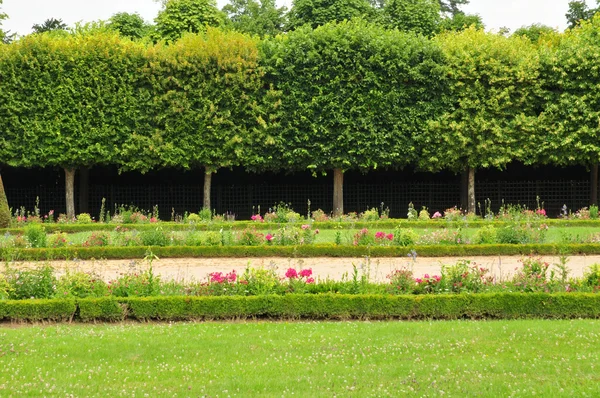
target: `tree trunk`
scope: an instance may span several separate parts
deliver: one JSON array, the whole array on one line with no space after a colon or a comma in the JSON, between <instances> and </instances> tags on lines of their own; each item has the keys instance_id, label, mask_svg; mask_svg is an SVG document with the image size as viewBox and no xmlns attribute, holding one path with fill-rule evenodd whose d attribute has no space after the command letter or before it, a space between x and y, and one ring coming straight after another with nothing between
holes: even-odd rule
<instances>
[{"instance_id":1,"label":"tree trunk","mask_svg":"<svg viewBox=\"0 0 600 398\"><path fill-rule=\"evenodd\" d=\"M591 185L591 191L590 204L593 205L598 205L598 163L596 163L592 165L590 176L591 182L590 187Z\"/></svg>"},{"instance_id":2,"label":"tree trunk","mask_svg":"<svg viewBox=\"0 0 600 398\"><path fill-rule=\"evenodd\" d=\"M70 220L75 217L75 212L74 189L74 182L76 169L70 169L64 168L65 176L65 190L66 208L67 216Z\"/></svg>"},{"instance_id":3,"label":"tree trunk","mask_svg":"<svg viewBox=\"0 0 600 398\"><path fill-rule=\"evenodd\" d=\"M335 216L339 216L344 213L343 198L343 179L344 177L342 169L338 168L334 168L334 180L333 203L333 212Z\"/></svg>"},{"instance_id":4,"label":"tree trunk","mask_svg":"<svg viewBox=\"0 0 600 398\"><path fill-rule=\"evenodd\" d=\"M0 176L0 228L9 228L11 220L11 215L6 196L1 175Z\"/></svg>"},{"instance_id":5,"label":"tree trunk","mask_svg":"<svg viewBox=\"0 0 600 398\"><path fill-rule=\"evenodd\" d=\"M204 182L203 197L203 209L207 209L211 210L211 188L212 172L207 168L205 168Z\"/></svg>"},{"instance_id":6,"label":"tree trunk","mask_svg":"<svg viewBox=\"0 0 600 398\"><path fill-rule=\"evenodd\" d=\"M460 207L463 211L464 210L468 208L468 177L469 179L468 170L468 166L467 169L462 172L461 175L460 197Z\"/></svg>"},{"instance_id":7,"label":"tree trunk","mask_svg":"<svg viewBox=\"0 0 600 398\"><path fill-rule=\"evenodd\" d=\"M476 210L475 187L475 168L468 167L468 207L467 209L469 213L475 214Z\"/></svg>"},{"instance_id":8,"label":"tree trunk","mask_svg":"<svg viewBox=\"0 0 600 398\"><path fill-rule=\"evenodd\" d=\"M79 171L79 213L89 213L89 168L80 168Z\"/></svg>"}]
</instances>

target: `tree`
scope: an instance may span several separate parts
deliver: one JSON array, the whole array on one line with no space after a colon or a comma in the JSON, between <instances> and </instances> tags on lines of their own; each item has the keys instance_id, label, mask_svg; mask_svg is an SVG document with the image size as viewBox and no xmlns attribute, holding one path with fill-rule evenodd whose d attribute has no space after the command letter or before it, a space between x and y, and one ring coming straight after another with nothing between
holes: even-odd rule
<instances>
[{"instance_id":1,"label":"tree","mask_svg":"<svg viewBox=\"0 0 600 398\"><path fill-rule=\"evenodd\" d=\"M216 0L170 0L165 2L163 11L161 10L155 20L156 26L156 34L158 39L163 39L169 42L177 41L185 32L197 33L205 31L207 26L211 26L215 27L223 24L226 16L216 7Z\"/></svg>"},{"instance_id":2,"label":"tree","mask_svg":"<svg viewBox=\"0 0 600 398\"><path fill-rule=\"evenodd\" d=\"M361 17L368 20L374 18L375 12L368 0L293 0L291 9L288 15L288 30L293 30L307 24L314 28L330 22L339 22L356 18Z\"/></svg>"},{"instance_id":3,"label":"tree","mask_svg":"<svg viewBox=\"0 0 600 398\"><path fill-rule=\"evenodd\" d=\"M383 10L383 21L386 26L406 31L411 31L428 36L430 36L437 32L440 21L440 8L438 0L390 0L385 3Z\"/></svg>"},{"instance_id":4,"label":"tree","mask_svg":"<svg viewBox=\"0 0 600 398\"><path fill-rule=\"evenodd\" d=\"M274 125L274 139L279 148L280 157L269 165L274 168L288 170L312 170L315 174L333 170L334 180L333 209L336 214L343 213L343 172L350 169L365 171L381 167L399 168L413 161L415 154L412 136L425 127L426 121L440 111L440 99L445 90L444 70L441 66L443 57L439 47L424 37L385 28L359 20L327 24L313 30L309 25L265 41L261 45L267 82L280 92L279 120Z\"/></svg>"},{"instance_id":5,"label":"tree","mask_svg":"<svg viewBox=\"0 0 600 398\"><path fill-rule=\"evenodd\" d=\"M600 74L598 67L600 48L600 16L596 16L590 21L583 21L576 27L542 46L544 73L546 77L544 81L545 107L540 117L540 129L536 140L537 157L531 158L531 163L548 163L562 166L575 164L586 165L592 169L591 204L598 204L598 183L597 166L600 159L600 143L598 139L600 132Z\"/></svg>"},{"instance_id":6,"label":"tree","mask_svg":"<svg viewBox=\"0 0 600 398\"><path fill-rule=\"evenodd\" d=\"M11 215L10 210L5 192L3 182L0 174L0 228L9 228L11 220Z\"/></svg>"},{"instance_id":7,"label":"tree","mask_svg":"<svg viewBox=\"0 0 600 398\"><path fill-rule=\"evenodd\" d=\"M493 167L502 169L509 162L524 158L524 144L535 129L537 114L536 102L540 94L539 79L540 71L539 58L532 43L526 38L518 37L508 38L470 28L462 32L442 34L435 39L445 51L451 88L447 110L436 120L432 120L426 130L417 136L420 154L419 163L422 168L433 171L447 168L459 172L465 170L468 178L467 211L475 213L475 169Z\"/></svg>"},{"instance_id":8,"label":"tree","mask_svg":"<svg viewBox=\"0 0 600 398\"><path fill-rule=\"evenodd\" d=\"M1 11L0 12L0 41L1 43L5 43L7 44L11 42L15 36L14 34L10 34L10 32L9 31L5 31L1 29L2 21L8 18L7 14ZM0 0L0 5L2 4L3 0Z\"/></svg>"},{"instance_id":9,"label":"tree","mask_svg":"<svg viewBox=\"0 0 600 398\"><path fill-rule=\"evenodd\" d=\"M135 13L131 14L132 13L120 12L122 13L117 13L110 17L108 25L109 28L118 32L123 36L134 40L146 37L150 32L150 27L139 14Z\"/></svg>"},{"instance_id":10,"label":"tree","mask_svg":"<svg viewBox=\"0 0 600 398\"><path fill-rule=\"evenodd\" d=\"M208 28L204 35L186 34L178 41L168 46L160 44L151 49L144 77L148 83L144 86L149 90L143 97L151 99L144 111L154 128L147 132L151 135L139 140L139 145L128 151L129 159L156 157L158 167L175 167L187 169L202 167L204 171L204 208L211 209L210 192L212 176L219 168L239 165L246 155L245 151L240 150L240 145L253 130L260 127L255 109L256 96L263 84L261 71L258 67L258 52L257 39L238 32L224 32L215 28ZM145 142L154 142L157 146L157 153L148 153Z\"/></svg>"},{"instance_id":11,"label":"tree","mask_svg":"<svg viewBox=\"0 0 600 398\"><path fill-rule=\"evenodd\" d=\"M478 29L483 29L484 25L479 15L466 14L459 12L443 18L442 18L439 25L439 32L450 31L461 31L472 26Z\"/></svg>"},{"instance_id":12,"label":"tree","mask_svg":"<svg viewBox=\"0 0 600 398\"><path fill-rule=\"evenodd\" d=\"M440 5L440 10L444 13L448 13L454 16L458 14L461 14L462 12L459 7L463 5L469 4L470 0L438 0Z\"/></svg>"},{"instance_id":13,"label":"tree","mask_svg":"<svg viewBox=\"0 0 600 398\"><path fill-rule=\"evenodd\" d=\"M226 13L234 29L240 32L256 35L263 37L268 35L273 36L282 33L287 22L286 15L287 8L283 7L277 8L275 0L233 0L221 10Z\"/></svg>"},{"instance_id":14,"label":"tree","mask_svg":"<svg viewBox=\"0 0 600 398\"><path fill-rule=\"evenodd\" d=\"M71 217L75 216L74 189L74 178L77 168L97 165L118 164L120 148L130 135L137 130L136 122L141 110L137 107L138 99L134 84L145 64L143 46L120 38L115 32L97 32L92 34L78 34L59 36L47 34L29 35L5 48L0 53L0 129L2 133L0 145L0 163L18 167L62 167L65 172L65 192L67 215Z\"/></svg>"},{"instance_id":15,"label":"tree","mask_svg":"<svg viewBox=\"0 0 600 398\"><path fill-rule=\"evenodd\" d=\"M569 9L566 15L565 13L569 28L574 28L582 21L590 20L598 11L598 8L590 8L587 4L585 0L576 0L569 2Z\"/></svg>"},{"instance_id":16,"label":"tree","mask_svg":"<svg viewBox=\"0 0 600 398\"><path fill-rule=\"evenodd\" d=\"M51 18L46 20L41 24L34 24L32 27L33 33L40 33L53 31L57 30L61 30L63 31L67 29L67 25L60 19Z\"/></svg>"},{"instance_id":17,"label":"tree","mask_svg":"<svg viewBox=\"0 0 600 398\"><path fill-rule=\"evenodd\" d=\"M537 43L541 37L548 35L555 34L557 33L555 29L545 25L539 24L532 24L532 25L519 28L513 33L513 36L523 36L529 39L533 43Z\"/></svg>"}]
</instances>

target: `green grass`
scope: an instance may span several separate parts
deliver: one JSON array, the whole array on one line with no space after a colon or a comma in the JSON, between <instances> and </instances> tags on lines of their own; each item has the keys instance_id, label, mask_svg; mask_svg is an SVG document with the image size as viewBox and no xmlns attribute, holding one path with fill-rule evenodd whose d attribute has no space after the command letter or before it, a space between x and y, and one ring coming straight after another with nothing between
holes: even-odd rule
<instances>
[{"instance_id":1,"label":"green grass","mask_svg":"<svg viewBox=\"0 0 600 398\"><path fill-rule=\"evenodd\" d=\"M434 396L598 396L600 392L600 320L553 321L524 320L517 321L375 322L278 322L163 324L86 325L32 326L0 329L0 396L118 396L139 397L208 396L215 397L240 396L363 397Z\"/></svg>"}]
</instances>

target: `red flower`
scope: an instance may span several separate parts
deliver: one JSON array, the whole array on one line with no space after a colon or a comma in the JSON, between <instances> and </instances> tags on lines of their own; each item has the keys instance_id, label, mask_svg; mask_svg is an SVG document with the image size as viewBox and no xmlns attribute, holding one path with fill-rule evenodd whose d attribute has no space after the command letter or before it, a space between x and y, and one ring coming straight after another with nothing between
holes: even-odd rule
<instances>
[{"instance_id":1,"label":"red flower","mask_svg":"<svg viewBox=\"0 0 600 398\"><path fill-rule=\"evenodd\" d=\"M310 269L302 269L299 274L300 277L307 277L307 278L311 276L312 274L312 269L308 268Z\"/></svg>"},{"instance_id":2,"label":"red flower","mask_svg":"<svg viewBox=\"0 0 600 398\"><path fill-rule=\"evenodd\" d=\"M293 268L289 268L286 273L285 276L290 279L297 278L298 276L297 271Z\"/></svg>"}]
</instances>

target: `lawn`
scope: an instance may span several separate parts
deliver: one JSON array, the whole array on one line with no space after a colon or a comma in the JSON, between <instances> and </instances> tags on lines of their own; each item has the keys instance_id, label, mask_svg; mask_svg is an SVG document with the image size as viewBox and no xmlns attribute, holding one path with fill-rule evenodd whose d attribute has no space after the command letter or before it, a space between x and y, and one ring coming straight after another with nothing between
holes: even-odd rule
<instances>
[{"instance_id":1,"label":"lawn","mask_svg":"<svg viewBox=\"0 0 600 398\"><path fill-rule=\"evenodd\" d=\"M372 322L275 322L168 324L75 325L0 327L0 396L136 396L168 397L179 396L244 397L257 396L348 397L430 396L599 396L600 390L600 320L555 321L539 320L518 321Z\"/></svg>"}]
</instances>

